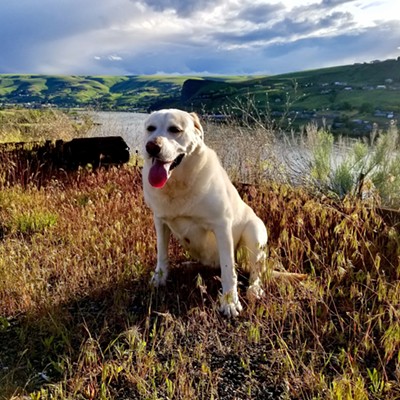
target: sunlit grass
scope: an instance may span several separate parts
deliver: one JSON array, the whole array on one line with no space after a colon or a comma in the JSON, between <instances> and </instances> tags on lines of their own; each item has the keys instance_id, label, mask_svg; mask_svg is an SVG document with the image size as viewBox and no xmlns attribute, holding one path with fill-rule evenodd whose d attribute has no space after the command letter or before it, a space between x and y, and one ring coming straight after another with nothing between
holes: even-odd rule
<instances>
[{"instance_id":1,"label":"sunlit grass","mask_svg":"<svg viewBox=\"0 0 400 400\"><path fill-rule=\"evenodd\" d=\"M81 114L77 120L63 112L56 110L38 110L32 109L30 110L20 109L18 110L0 110L0 143L9 142L20 142L30 140L48 140L57 139L70 140L75 137L84 135L91 127L93 123L87 115Z\"/></svg>"},{"instance_id":2,"label":"sunlit grass","mask_svg":"<svg viewBox=\"0 0 400 400\"><path fill-rule=\"evenodd\" d=\"M315 198L303 190L280 184L265 184L251 196L250 204L264 220L270 233L270 266L308 274L306 282L294 286L266 279L267 297L260 302L246 304L244 314L236 321L225 320L218 313L219 272L202 268L184 269L185 254L173 243L170 254L173 265L172 278L165 290L155 291L148 284L155 261L156 246L151 214L143 202L139 169L128 167L96 172L81 171L73 182L51 182L42 188L13 186L3 189L0 198L2 237L0 244L0 337L2 352L0 378L2 398L22 398L28 392L31 399L100 398L235 398L269 398L347 398L395 398L398 393L399 333L399 232L385 224L374 208L349 198L341 202ZM245 294L246 277L240 276L240 294Z\"/></svg>"}]
</instances>

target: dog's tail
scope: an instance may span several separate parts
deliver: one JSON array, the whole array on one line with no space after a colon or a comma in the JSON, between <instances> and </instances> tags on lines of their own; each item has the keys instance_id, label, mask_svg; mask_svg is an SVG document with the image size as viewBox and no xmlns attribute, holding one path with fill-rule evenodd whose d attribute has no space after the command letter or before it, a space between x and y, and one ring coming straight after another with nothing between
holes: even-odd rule
<instances>
[{"instance_id":1,"label":"dog's tail","mask_svg":"<svg viewBox=\"0 0 400 400\"><path fill-rule=\"evenodd\" d=\"M305 274L288 272L286 271L277 271L275 270L271 272L270 276L271 280L280 280L285 281L291 283L297 283L306 279L307 275Z\"/></svg>"}]
</instances>

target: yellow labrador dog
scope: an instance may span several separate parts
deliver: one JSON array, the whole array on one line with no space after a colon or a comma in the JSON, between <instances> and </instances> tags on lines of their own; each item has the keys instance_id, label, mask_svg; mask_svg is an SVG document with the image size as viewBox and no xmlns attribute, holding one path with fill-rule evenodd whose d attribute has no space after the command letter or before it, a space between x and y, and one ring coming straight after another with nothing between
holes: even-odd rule
<instances>
[{"instance_id":1,"label":"yellow labrador dog","mask_svg":"<svg viewBox=\"0 0 400 400\"><path fill-rule=\"evenodd\" d=\"M171 232L177 238L185 249L197 260L205 265L220 267L222 285L221 310L227 317L236 317L242 309L238 296L235 263L235 255L240 248L245 250L250 268L250 285L246 294L254 299L263 295L261 284L261 273L266 260L267 231L264 224L249 206L243 202L222 166L215 152L204 144L203 137L203 129L196 114L174 109L153 112L145 123L143 182L144 194L146 202L153 212L157 238L157 263L152 281L155 286L165 285L168 274L168 246Z\"/></svg>"}]
</instances>

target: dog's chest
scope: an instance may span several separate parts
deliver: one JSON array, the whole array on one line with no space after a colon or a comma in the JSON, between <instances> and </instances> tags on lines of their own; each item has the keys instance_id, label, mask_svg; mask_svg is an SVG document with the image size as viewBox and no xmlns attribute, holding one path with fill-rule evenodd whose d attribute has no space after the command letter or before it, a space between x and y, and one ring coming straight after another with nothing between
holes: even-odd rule
<instances>
[{"instance_id":1,"label":"dog's chest","mask_svg":"<svg viewBox=\"0 0 400 400\"><path fill-rule=\"evenodd\" d=\"M171 230L179 239L183 239L186 237L191 237L195 236L201 232L213 231L212 225L202 218L194 216L178 216L180 217L166 218L163 219L165 223L169 226Z\"/></svg>"},{"instance_id":2,"label":"dog's chest","mask_svg":"<svg viewBox=\"0 0 400 400\"><path fill-rule=\"evenodd\" d=\"M154 191L147 197L146 201L156 216L160 218L172 220L178 217L182 217L196 215L199 208L199 197L193 194L190 190L186 190L186 188L175 188L171 191L169 187L166 187L162 190Z\"/></svg>"},{"instance_id":3,"label":"dog's chest","mask_svg":"<svg viewBox=\"0 0 400 400\"><path fill-rule=\"evenodd\" d=\"M212 225L202 218L186 217L176 217L178 218L165 219L164 221L169 227L171 231L185 249L190 252L191 256L204 264L204 265L215 266L219 265L219 255L215 236Z\"/></svg>"}]
</instances>

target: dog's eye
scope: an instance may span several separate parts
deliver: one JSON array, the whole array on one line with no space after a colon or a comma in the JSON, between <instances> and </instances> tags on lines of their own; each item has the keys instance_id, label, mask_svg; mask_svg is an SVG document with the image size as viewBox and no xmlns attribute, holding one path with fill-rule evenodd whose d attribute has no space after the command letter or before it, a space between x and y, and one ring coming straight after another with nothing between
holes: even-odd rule
<instances>
[{"instance_id":1,"label":"dog's eye","mask_svg":"<svg viewBox=\"0 0 400 400\"><path fill-rule=\"evenodd\" d=\"M168 129L168 130L170 133L174 133L176 134L182 132L182 129L178 128L180 127L174 126L170 126Z\"/></svg>"},{"instance_id":2,"label":"dog's eye","mask_svg":"<svg viewBox=\"0 0 400 400\"><path fill-rule=\"evenodd\" d=\"M150 132L154 132L156 129L156 127L152 125L150 125L147 127L147 131Z\"/></svg>"}]
</instances>

